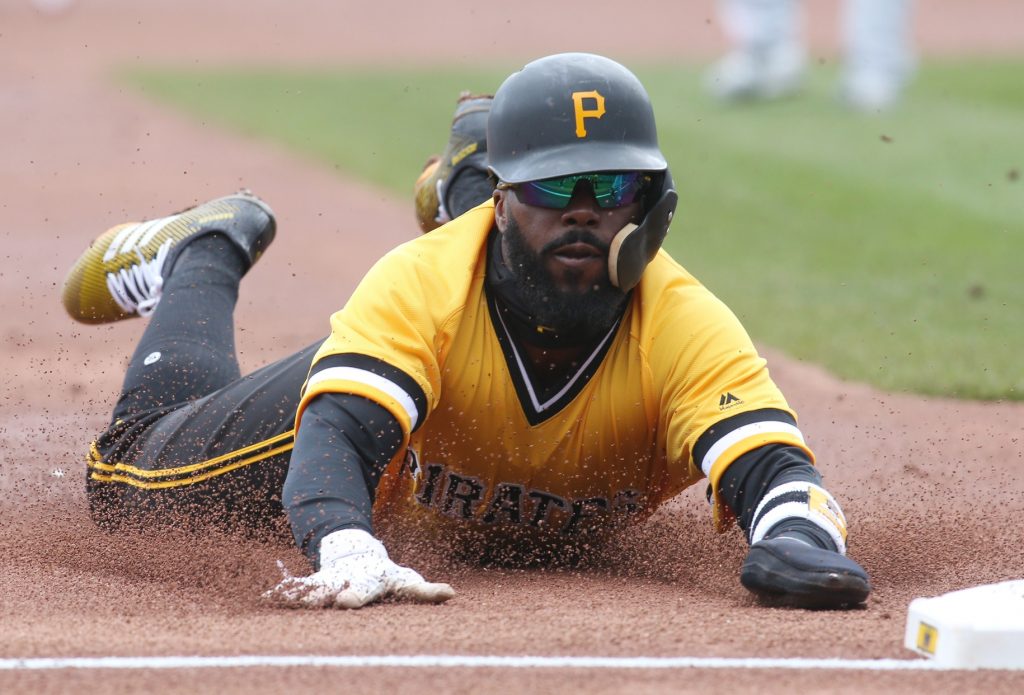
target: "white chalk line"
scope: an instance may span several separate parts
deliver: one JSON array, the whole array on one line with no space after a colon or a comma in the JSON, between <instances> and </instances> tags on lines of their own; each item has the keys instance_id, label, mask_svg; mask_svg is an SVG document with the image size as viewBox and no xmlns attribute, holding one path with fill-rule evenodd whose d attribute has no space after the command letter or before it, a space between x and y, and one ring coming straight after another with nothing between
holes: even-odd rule
<instances>
[{"instance_id":1,"label":"white chalk line","mask_svg":"<svg viewBox=\"0 0 1024 695\"><path fill-rule=\"evenodd\" d=\"M953 670L926 659L754 658L534 656L385 655L377 656L282 655L245 655L237 656L74 657L66 658L0 658L0 671L56 670L65 669L106 669L129 670L161 669L305 667L368 668L392 667L399 668L520 668L605 669L759 669L905 671Z\"/></svg>"}]
</instances>

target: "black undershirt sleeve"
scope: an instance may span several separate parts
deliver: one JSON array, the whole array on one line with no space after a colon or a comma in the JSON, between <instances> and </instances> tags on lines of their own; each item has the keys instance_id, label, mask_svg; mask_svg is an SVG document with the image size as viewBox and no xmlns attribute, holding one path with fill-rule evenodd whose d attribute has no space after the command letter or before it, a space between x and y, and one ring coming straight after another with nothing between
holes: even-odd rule
<instances>
[{"instance_id":1,"label":"black undershirt sleeve","mask_svg":"<svg viewBox=\"0 0 1024 695\"><path fill-rule=\"evenodd\" d=\"M402 432L398 421L383 407L360 396L328 393L315 397L306 408L296 435L282 498L296 543L316 565L318 561L320 541L332 531L349 528L358 528L372 533L371 511L375 492L382 473L402 444Z\"/></svg>"},{"instance_id":2,"label":"black undershirt sleeve","mask_svg":"<svg viewBox=\"0 0 1024 695\"><path fill-rule=\"evenodd\" d=\"M781 444L770 444L755 449L739 457L728 466L720 480L719 495L736 515L738 526L748 533L756 508L766 493L775 486L788 482L806 481L821 485L821 477L805 451L797 447Z\"/></svg>"}]
</instances>

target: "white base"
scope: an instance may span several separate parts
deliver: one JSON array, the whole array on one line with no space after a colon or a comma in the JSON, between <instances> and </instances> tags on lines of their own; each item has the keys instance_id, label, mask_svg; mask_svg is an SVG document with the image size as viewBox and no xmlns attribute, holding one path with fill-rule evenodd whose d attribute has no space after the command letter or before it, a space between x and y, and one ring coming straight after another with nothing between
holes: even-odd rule
<instances>
[{"instance_id":1,"label":"white base","mask_svg":"<svg viewBox=\"0 0 1024 695\"><path fill-rule=\"evenodd\" d=\"M1014 580L956 591L935 597L914 599L909 606L904 645L908 648L935 661L936 666L971 669L981 668L1004 669L1024 669L1024 580Z\"/></svg>"}]
</instances>

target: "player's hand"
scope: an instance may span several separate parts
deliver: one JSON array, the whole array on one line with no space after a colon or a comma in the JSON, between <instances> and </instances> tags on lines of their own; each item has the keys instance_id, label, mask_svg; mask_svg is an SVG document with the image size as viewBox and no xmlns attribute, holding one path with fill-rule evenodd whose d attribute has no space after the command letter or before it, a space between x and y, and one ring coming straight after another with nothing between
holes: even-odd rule
<instances>
[{"instance_id":1,"label":"player's hand","mask_svg":"<svg viewBox=\"0 0 1024 695\"><path fill-rule=\"evenodd\" d=\"M453 597L455 592L448 584L427 582L418 572L391 561L383 544L367 532L359 529L345 529L328 534L321 542L319 571L306 577L291 577L279 562L284 578L277 586L263 594L264 598L280 604L296 607L347 608L359 608L382 598L389 597L421 603L441 603Z\"/></svg>"}]
</instances>

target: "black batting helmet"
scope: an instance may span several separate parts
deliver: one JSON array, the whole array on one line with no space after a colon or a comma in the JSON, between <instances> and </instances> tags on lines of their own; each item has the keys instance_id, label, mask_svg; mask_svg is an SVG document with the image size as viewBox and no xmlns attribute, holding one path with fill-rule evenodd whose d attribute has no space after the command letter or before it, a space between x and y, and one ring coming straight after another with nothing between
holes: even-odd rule
<instances>
[{"instance_id":1,"label":"black batting helmet","mask_svg":"<svg viewBox=\"0 0 1024 695\"><path fill-rule=\"evenodd\" d=\"M656 173L657 188L649 194L645 217L640 225L628 225L613 241L609 259L609 272L612 283L624 290L632 289L661 246L678 200L665 159L659 148L653 110L645 88L631 71L609 58L587 53L562 53L535 60L506 79L495 94L487 126L488 167L501 182L513 184L591 172L639 171Z\"/></svg>"}]
</instances>

